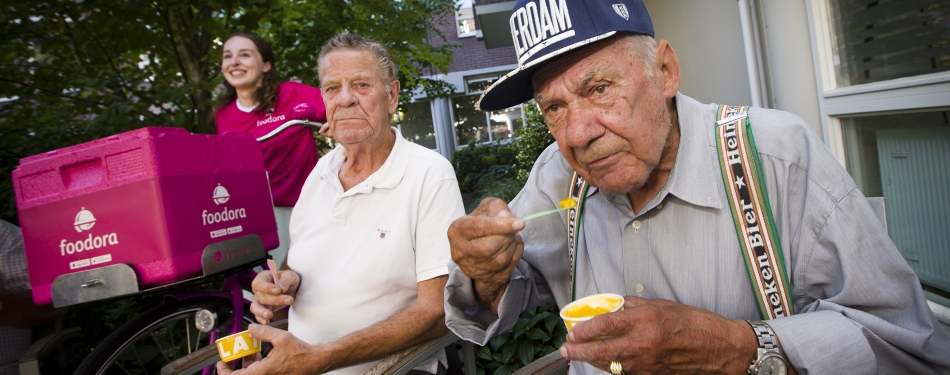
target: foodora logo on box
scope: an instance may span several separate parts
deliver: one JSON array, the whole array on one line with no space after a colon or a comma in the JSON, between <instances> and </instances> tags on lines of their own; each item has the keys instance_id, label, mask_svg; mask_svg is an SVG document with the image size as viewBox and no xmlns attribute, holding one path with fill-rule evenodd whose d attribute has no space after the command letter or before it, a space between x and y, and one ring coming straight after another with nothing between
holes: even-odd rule
<instances>
[{"instance_id":1,"label":"foodora logo on box","mask_svg":"<svg viewBox=\"0 0 950 375\"><path fill-rule=\"evenodd\" d=\"M225 205L222 211L209 213L208 210L203 210L202 215L202 219L203 225L207 225L212 224L229 221L242 218L246 218L246 213L244 208L238 208L230 211ZM212 199L217 206L225 203L231 198L226 188L219 183L214 189Z\"/></svg>"},{"instance_id":2,"label":"foodora logo on box","mask_svg":"<svg viewBox=\"0 0 950 375\"><path fill-rule=\"evenodd\" d=\"M112 233L96 236L90 232L86 238L73 241L62 239L60 244L61 256L97 249L107 246L118 244L117 233ZM82 207L76 216L73 225L74 229L81 234L84 231L91 231L96 222L96 220L92 212Z\"/></svg>"}]
</instances>

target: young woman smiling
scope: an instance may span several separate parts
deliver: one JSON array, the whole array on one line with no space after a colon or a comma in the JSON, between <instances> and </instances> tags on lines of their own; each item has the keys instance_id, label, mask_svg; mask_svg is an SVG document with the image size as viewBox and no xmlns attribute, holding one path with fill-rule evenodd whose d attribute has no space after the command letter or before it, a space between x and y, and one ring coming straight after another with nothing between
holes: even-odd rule
<instances>
[{"instance_id":1,"label":"young woman smiling","mask_svg":"<svg viewBox=\"0 0 950 375\"><path fill-rule=\"evenodd\" d=\"M247 132L258 138L290 120L305 119L318 122L326 121L325 108L319 88L295 82L279 82L273 50L261 37L250 33L237 32L225 39L222 50L221 72L224 78L224 92L219 98L219 107L216 113L217 133L234 132ZM293 127L261 144L265 167L268 172L278 225L281 247L270 252L279 264L285 256L289 243L288 224L291 211L299 196L303 183L319 159L314 138L309 128Z\"/></svg>"}]
</instances>

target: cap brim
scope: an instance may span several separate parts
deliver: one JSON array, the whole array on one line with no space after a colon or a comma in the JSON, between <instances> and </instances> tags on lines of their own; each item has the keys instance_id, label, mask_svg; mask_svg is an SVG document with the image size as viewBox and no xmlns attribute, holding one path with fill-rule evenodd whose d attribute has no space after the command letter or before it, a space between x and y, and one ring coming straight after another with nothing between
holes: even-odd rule
<instances>
[{"instance_id":1,"label":"cap brim","mask_svg":"<svg viewBox=\"0 0 950 375\"><path fill-rule=\"evenodd\" d=\"M525 102L533 98L534 91L530 81L532 74L540 68L546 62L576 49L609 37L617 33L617 31L612 31L569 45L535 59L510 72L491 85L481 96L476 104L476 108L482 111L491 111L505 109Z\"/></svg>"}]
</instances>

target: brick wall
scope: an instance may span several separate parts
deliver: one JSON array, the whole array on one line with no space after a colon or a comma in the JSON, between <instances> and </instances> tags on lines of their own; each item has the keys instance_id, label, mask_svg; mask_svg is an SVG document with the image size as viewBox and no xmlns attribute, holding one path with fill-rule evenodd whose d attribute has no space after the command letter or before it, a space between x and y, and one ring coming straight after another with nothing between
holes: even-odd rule
<instances>
[{"instance_id":1,"label":"brick wall","mask_svg":"<svg viewBox=\"0 0 950 375\"><path fill-rule=\"evenodd\" d=\"M431 45L438 46L446 44L458 44L462 46L453 50L453 62L449 68L449 72L453 72L513 64L517 63L516 53L513 46L491 49L486 49L484 42L479 40L475 37L458 38L454 14L438 15L433 21L435 27L446 37L445 41L435 35L429 38Z\"/></svg>"}]
</instances>

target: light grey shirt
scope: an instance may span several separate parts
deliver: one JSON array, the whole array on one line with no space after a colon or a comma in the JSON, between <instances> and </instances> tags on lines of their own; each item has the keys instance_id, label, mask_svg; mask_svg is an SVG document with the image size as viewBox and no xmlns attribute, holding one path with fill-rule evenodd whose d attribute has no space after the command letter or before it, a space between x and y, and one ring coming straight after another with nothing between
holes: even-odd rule
<instances>
[{"instance_id":1,"label":"light grey shirt","mask_svg":"<svg viewBox=\"0 0 950 375\"><path fill-rule=\"evenodd\" d=\"M800 117L781 111L754 108L749 111L770 202L787 265L796 315L769 321L790 360L799 373L946 373L950 367L950 341L928 308L917 278L903 259L852 179ZM577 297L605 292L666 299L712 311L731 319L761 319L723 187L713 132L716 105L700 103L679 93L676 98L681 134L680 149L666 186L636 215L627 197L590 189L584 213L577 256ZM457 268L452 269L446 291L447 326L459 336L481 344L512 327L521 311L554 298L560 307L570 302L569 264L566 237L566 217L562 214L531 220L521 234L525 243L525 254L512 274L497 315L477 307L470 279ZM525 188L509 205L516 217L556 207L567 195L571 169L554 144L539 156ZM585 363L572 363L571 370L582 375L601 372Z\"/></svg>"}]
</instances>

